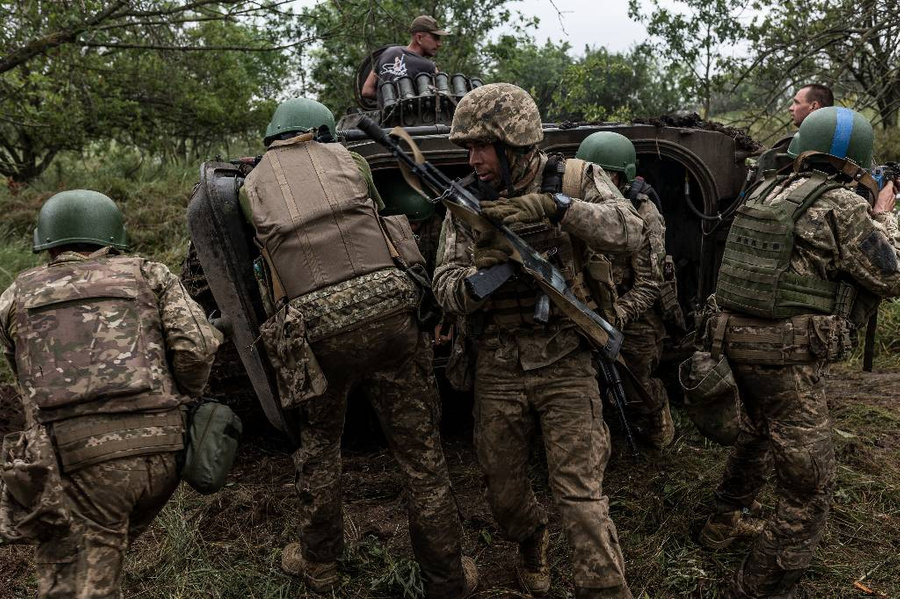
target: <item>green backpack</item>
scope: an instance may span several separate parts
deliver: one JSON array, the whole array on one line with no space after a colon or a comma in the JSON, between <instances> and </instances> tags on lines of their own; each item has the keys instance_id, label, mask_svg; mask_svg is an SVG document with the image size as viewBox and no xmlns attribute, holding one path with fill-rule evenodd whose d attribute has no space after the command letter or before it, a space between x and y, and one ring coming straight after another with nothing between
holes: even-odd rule
<instances>
[{"instance_id":1,"label":"green backpack","mask_svg":"<svg viewBox=\"0 0 900 599\"><path fill-rule=\"evenodd\" d=\"M201 494L209 494L217 492L224 486L226 477L233 464L242 432L242 421L227 405L203 399L192 411L189 422L187 448L182 474L183 480Z\"/></svg>"}]
</instances>

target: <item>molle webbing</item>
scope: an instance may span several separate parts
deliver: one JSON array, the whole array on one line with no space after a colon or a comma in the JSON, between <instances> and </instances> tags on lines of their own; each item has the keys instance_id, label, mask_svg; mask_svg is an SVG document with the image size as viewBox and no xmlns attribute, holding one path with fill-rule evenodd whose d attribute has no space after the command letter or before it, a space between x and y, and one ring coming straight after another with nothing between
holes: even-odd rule
<instances>
[{"instance_id":1,"label":"molle webbing","mask_svg":"<svg viewBox=\"0 0 900 599\"><path fill-rule=\"evenodd\" d=\"M181 408L159 413L129 414L114 414L99 416L90 416L58 422L52 425L52 435L64 472L70 472L94 464L113 459L141 455L179 451L184 448L184 421Z\"/></svg>"},{"instance_id":2,"label":"molle webbing","mask_svg":"<svg viewBox=\"0 0 900 599\"><path fill-rule=\"evenodd\" d=\"M835 282L790 273L790 261L794 246L794 228L796 222L823 193L843 186L826 178L825 174L816 172L777 203L767 205L762 202L778 183L792 181L784 179L759 186L747 203L739 209L728 236L716 291L717 302L723 308L764 318L778 319L806 313L834 314L838 286Z\"/></svg>"}]
</instances>

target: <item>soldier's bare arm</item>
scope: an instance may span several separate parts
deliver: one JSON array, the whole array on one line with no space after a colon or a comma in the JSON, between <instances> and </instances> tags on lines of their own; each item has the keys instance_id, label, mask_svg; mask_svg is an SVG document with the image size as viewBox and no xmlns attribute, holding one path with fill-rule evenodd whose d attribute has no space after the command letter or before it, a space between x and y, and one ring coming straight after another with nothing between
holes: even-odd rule
<instances>
[{"instance_id":1,"label":"soldier's bare arm","mask_svg":"<svg viewBox=\"0 0 900 599\"><path fill-rule=\"evenodd\" d=\"M190 297L179 279L162 264L151 262L145 262L142 269L143 273L151 287L157 295L165 340L173 376L183 392L194 397L199 396L207 381L216 351L224 338L221 333L209 324L200 306Z\"/></svg>"}]
</instances>

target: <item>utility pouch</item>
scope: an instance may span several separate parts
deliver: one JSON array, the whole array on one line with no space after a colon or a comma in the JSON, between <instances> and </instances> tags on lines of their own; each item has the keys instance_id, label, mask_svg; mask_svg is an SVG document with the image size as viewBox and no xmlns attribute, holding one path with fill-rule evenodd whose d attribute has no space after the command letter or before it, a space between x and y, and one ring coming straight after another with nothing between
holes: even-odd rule
<instances>
[{"instance_id":1,"label":"utility pouch","mask_svg":"<svg viewBox=\"0 0 900 599\"><path fill-rule=\"evenodd\" d=\"M11 433L5 436L0 451L0 543L36 543L64 532L71 526L71 516L66 503L54 447L45 427L37 425L22 432Z\"/></svg>"},{"instance_id":2,"label":"utility pouch","mask_svg":"<svg viewBox=\"0 0 900 599\"><path fill-rule=\"evenodd\" d=\"M183 480L198 492L205 495L217 492L224 486L226 477L233 464L242 432L242 423L239 417L226 405L203 399L199 404L192 408L189 417L188 438L184 465L181 473Z\"/></svg>"},{"instance_id":3,"label":"utility pouch","mask_svg":"<svg viewBox=\"0 0 900 599\"><path fill-rule=\"evenodd\" d=\"M685 316L678 300L677 282L674 263L672 256L668 255L665 258L663 270L663 281L660 286L660 298L659 303L664 321L672 323L682 331L687 331Z\"/></svg>"},{"instance_id":4,"label":"utility pouch","mask_svg":"<svg viewBox=\"0 0 900 599\"><path fill-rule=\"evenodd\" d=\"M827 316L809 316L809 348L812 355L827 362L836 362L841 361L848 357L852 351L854 345L851 325L847 320L835 315Z\"/></svg>"},{"instance_id":5,"label":"utility pouch","mask_svg":"<svg viewBox=\"0 0 900 599\"><path fill-rule=\"evenodd\" d=\"M405 215L379 216L384 235L392 256L400 269L404 271L415 283L420 292L416 313L416 320L422 329L427 330L438 324L443 316L443 312L433 295L430 278L425 267L426 262L419 248L409 223L408 219Z\"/></svg>"},{"instance_id":6,"label":"utility pouch","mask_svg":"<svg viewBox=\"0 0 900 599\"><path fill-rule=\"evenodd\" d=\"M260 326L260 335L277 377L281 405L285 409L297 408L304 401L318 396L324 393L327 387L327 382L308 341L305 321L300 311L288 303Z\"/></svg>"},{"instance_id":7,"label":"utility pouch","mask_svg":"<svg viewBox=\"0 0 900 599\"><path fill-rule=\"evenodd\" d=\"M387 239L399 255L403 263L409 267L416 265L424 266L426 262L418 246L407 217L404 215L394 215L390 216L379 216Z\"/></svg>"},{"instance_id":8,"label":"utility pouch","mask_svg":"<svg viewBox=\"0 0 900 599\"><path fill-rule=\"evenodd\" d=\"M717 360L710 352L698 351L679 365L679 382L684 392L686 408L691 419L704 436L723 445L731 445L736 441L740 428L740 405L736 383L727 358L721 355Z\"/></svg>"}]
</instances>

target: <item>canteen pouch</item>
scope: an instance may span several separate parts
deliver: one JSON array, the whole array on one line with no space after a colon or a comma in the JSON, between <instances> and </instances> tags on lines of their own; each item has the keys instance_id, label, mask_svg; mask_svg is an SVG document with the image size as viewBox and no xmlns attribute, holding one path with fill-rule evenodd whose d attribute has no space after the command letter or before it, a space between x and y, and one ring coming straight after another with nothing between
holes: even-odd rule
<instances>
[{"instance_id":1,"label":"canteen pouch","mask_svg":"<svg viewBox=\"0 0 900 599\"><path fill-rule=\"evenodd\" d=\"M212 401L203 401L192 410L189 421L187 448L182 473L183 480L200 493L205 495L217 492L224 486L226 477L233 464L242 432L242 421L228 406Z\"/></svg>"},{"instance_id":2,"label":"canteen pouch","mask_svg":"<svg viewBox=\"0 0 900 599\"><path fill-rule=\"evenodd\" d=\"M736 383L727 358L722 355L717 361L710 352L698 351L679 365L679 382L685 395L685 406L691 419L704 436L723 445L734 445L740 430L740 406Z\"/></svg>"},{"instance_id":3,"label":"canteen pouch","mask_svg":"<svg viewBox=\"0 0 900 599\"><path fill-rule=\"evenodd\" d=\"M71 516L66 503L54 447L44 426L36 425L25 431L8 434L4 437L0 454L0 543L35 543L64 533L71 525Z\"/></svg>"},{"instance_id":4,"label":"canteen pouch","mask_svg":"<svg viewBox=\"0 0 900 599\"><path fill-rule=\"evenodd\" d=\"M308 340L305 321L301 312L290 304L286 304L283 308L279 310L260 327L260 335L276 374L279 390L281 406L285 409L297 408L306 400L322 395L327 388L327 380L319 365Z\"/></svg>"}]
</instances>

